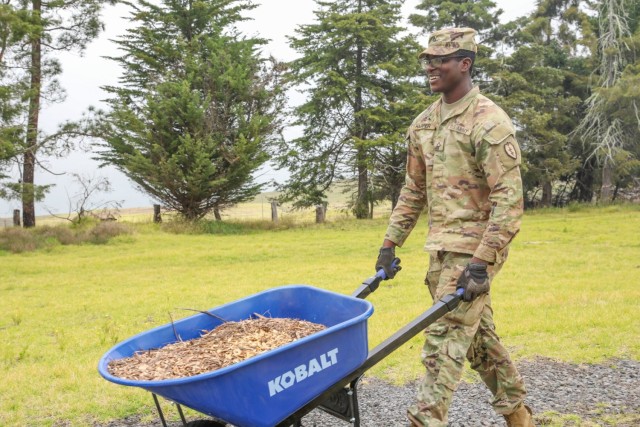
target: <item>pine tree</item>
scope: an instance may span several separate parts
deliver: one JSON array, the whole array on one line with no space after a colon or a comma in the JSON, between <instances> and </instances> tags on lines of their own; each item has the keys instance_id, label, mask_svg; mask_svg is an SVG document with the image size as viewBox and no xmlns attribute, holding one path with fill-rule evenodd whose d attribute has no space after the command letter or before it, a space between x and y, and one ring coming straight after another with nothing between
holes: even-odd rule
<instances>
[{"instance_id":1,"label":"pine tree","mask_svg":"<svg viewBox=\"0 0 640 427\"><path fill-rule=\"evenodd\" d=\"M492 31L496 28L500 21L499 17L503 13L502 9L499 9L494 1L490 0L449 0L445 1L433 0L421 0L416 9L424 13L415 13L410 15L410 22L417 27L425 34L447 27L470 27L478 31L480 37L479 41L485 44L490 43L492 36Z\"/></svg>"},{"instance_id":2,"label":"pine tree","mask_svg":"<svg viewBox=\"0 0 640 427\"><path fill-rule=\"evenodd\" d=\"M241 13L254 7L238 0L196 0L190 1L164 0L158 5L149 1L139 0L131 17L136 26L117 42L126 54L116 59L125 69L119 86L109 87L111 111L102 115L100 133L105 142L99 158L119 168L145 192L189 220L200 219L212 210L220 220L220 210L254 197L262 187L254 182L253 174L268 158L268 145L279 130L278 111L281 105L278 77L280 71L277 64L261 59L258 50L265 41L255 38L245 38L235 29L234 24L244 19Z\"/></svg>"},{"instance_id":3,"label":"pine tree","mask_svg":"<svg viewBox=\"0 0 640 427\"><path fill-rule=\"evenodd\" d=\"M17 147L22 138L23 129L18 122L23 110L20 100L21 93L24 92L24 78L12 71L15 65L13 56L12 47L20 42L27 30L25 21L19 15L18 11L6 4L0 4L0 179L9 178L5 174L10 166L10 162L17 156ZM8 196L5 185L0 185L0 197L4 198Z\"/></svg>"},{"instance_id":4,"label":"pine tree","mask_svg":"<svg viewBox=\"0 0 640 427\"><path fill-rule=\"evenodd\" d=\"M396 151L404 149L404 133L419 106L415 106L410 115L398 117L395 112L412 109L393 107L399 105L417 90L411 79L421 72L416 59L420 49L412 39L402 35L403 29L399 27L401 0L353 0L325 1L317 0L316 23L299 27L290 39L291 46L302 56L290 63L289 82L307 94L306 102L295 109L296 125L303 126L303 135L292 141L287 141L278 160L280 166L289 170L291 177L285 185L285 200L295 200L295 205L301 207L321 204L326 201L326 192L331 185L340 180L355 184L353 211L357 218L371 217L376 193L371 172L381 158L375 156L389 147Z\"/></svg>"},{"instance_id":5,"label":"pine tree","mask_svg":"<svg viewBox=\"0 0 640 427\"><path fill-rule=\"evenodd\" d=\"M24 0L4 0L0 10L0 68L0 100L3 106L1 137L4 154L16 157L21 166L21 177L18 183L4 185L3 196L21 198L23 207L23 226L30 227L35 226L35 202L43 197L48 187L35 184L34 179L38 155L42 150L55 151L58 144L68 140L71 128L63 125L56 133L45 135L40 129L41 98L60 101L64 99L64 93L55 78L61 71L61 66L55 56L60 51L83 51L89 42L95 38L102 29L100 10L104 5L115 2L111 0L70 0L62 1Z\"/></svg>"},{"instance_id":6,"label":"pine tree","mask_svg":"<svg viewBox=\"0 0 640 427\"><path fill-rule=\"evenodd\" d=\"M625 0L603 0L597 5L599 38L596 53L598 62L597 69L597 84L586 103L586 113L575 132L589 152L589 156L595 158L602 168L601 178L600 201L611 202L625 175L624 171L636 171L640 150L640 98L638 88L640 81L640 62L637 58L636 52L640 49L639 21L640 17L640 7L637 2Z\"/></svg>"},{"instance_id":7,"label":"pine tree","mask_svg":"<svg viewBox=\"0 0 640 427\"><path fill-rule=\"evenodd\" d=\"M505 25L498 31L504 38L504 43L513 51L503 57L499 55L496 62L499 66L492 73L487 90L511 116L518 130L517 136L523 152L523 179L526 204L547 206L563 203L569 196L569 188L580 168L580 160L572 148L569 136L580 120L581 104L588 94L586 86L589 73L589 59L579 52L591 43L591 27L586 13L561 0L548 0L539 3L538 7L532 14Z\"/></svg>"}]
</instances>

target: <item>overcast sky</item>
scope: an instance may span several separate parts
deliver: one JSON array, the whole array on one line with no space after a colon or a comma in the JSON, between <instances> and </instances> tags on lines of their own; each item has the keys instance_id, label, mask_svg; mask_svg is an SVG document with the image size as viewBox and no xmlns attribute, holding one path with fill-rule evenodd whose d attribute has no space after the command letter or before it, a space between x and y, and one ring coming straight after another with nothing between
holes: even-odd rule
<instances>
[{"instance_id":1,"label":"overcast sky","mask_svg":"<svg viewBox=\"0 0 640 427\"><path fill-rule=\"evenodd\" d=\"M59 122L78 118L89 106L104 107L100 100L106 97L100 86L118 83L119 68L113 61L105 60L102 56L117 56L118 52L111 40L124 33L127 23L123 18L127 13L127 7L121 5L104 8L103 18L106 28L99 38L92 43L82 57L77 54L64 54L61 58L63 69L60 81L68 93L65 103L45 107L40 115L43 130L55 130ZM66 158L49 160L46 165L52 172L68 174L56 176L40 171L36 175L36 184L56 184L43 202L36 205L36 213L40 215L47 214L47 208L55 213L67 211L69 199L78 189L69 175L73 172L92 177L105 176L111 181L114 191L99 198L103 200L118 200L124 202L124 207L146 207L153 203L152 199L135 189L135 185L121 173L113 168L99 169L89 153L75 153ZM314 0L255 0L262 5L251 12L252 21L243 24L242 30L251 35L257 35L271 40L264 50L280 60L292 60L296 54L288 46L286 36L292 35L298 26L313 22ZM496 0L497 4L503 10L502 21L508 21L528 13L534 9L536 0ZM0 200L0 217L9 217L14 209L21 209L20 202ZM261 172L260 180L268 181L273 178L282 178L282 174L267 168ZM418 0L407 0L403 8L405 16L414 11ZM425 46L426 39L418 41Z\"/></svg>"}]
</instances>

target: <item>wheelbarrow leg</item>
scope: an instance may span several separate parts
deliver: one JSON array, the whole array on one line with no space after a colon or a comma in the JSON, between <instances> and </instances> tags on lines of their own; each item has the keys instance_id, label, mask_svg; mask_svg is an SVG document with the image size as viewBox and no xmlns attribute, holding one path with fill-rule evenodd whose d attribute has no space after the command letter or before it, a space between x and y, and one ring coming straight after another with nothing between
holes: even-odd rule
<instances>
[{"instance_id":1,"label":"wheelbarrow leg","mask_svg":"<svg viewBox=\"0 0 640 427\"><path fill-rule=\"evenodd\" d=\"M362 377L360 377L351 383L351 387L352 393L350 401L352 407L353 419L352 421L355 427L360 427L359 407L357 391L357 385Z\"/></svg>"},{"instance_id":2,"label":"wheelbarrow leg","mask_svg":"<svg viewBox=\"0 0 640 427\"><path fill-rule=\"evenodd\" d=\"M181 405L177 403L175 403L176 406L180 416L183 426L187 426L187 422L183 413Z\"/></svg>"},{"instance_id":3,"label":"wheelbarrow leg","mask_svg":"<svg viewBox=\"0 0 640 427\"><path fill-rule=\"evenodd\" d=\"M163 412L156 394L152 392L153 399L155 403L159 416L160 419L163 427L167 427L167 425Z\"/></svg>"},{"instance_id":4,"label":"wheelbarrow leg","mask_svg":"<svg viewBox=\"0 0 640 427\"><path fill-rule=\"evenodd\" d=\"M334 416L350 423L356 427L360 426L359 408L358 399L357 386L361 378L360 376L349 383L350 384L332 394L328 399L318 406L318 408Z\"/></svg>"}]
</instances>

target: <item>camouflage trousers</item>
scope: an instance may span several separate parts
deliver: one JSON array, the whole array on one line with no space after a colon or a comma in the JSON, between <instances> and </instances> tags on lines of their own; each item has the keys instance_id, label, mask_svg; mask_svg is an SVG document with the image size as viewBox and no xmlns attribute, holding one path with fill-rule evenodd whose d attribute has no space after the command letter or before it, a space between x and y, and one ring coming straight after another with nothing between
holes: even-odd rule
<instances>
[{"instance_id":1,"label":"camouflage trousers","mask_svg":"<svg viewBox=\"0 0 640 427\"><path fill-rule=\"evenodd\" d=\"M499 414L510 414L523 402L526 392L523 380L495 332L490 299L490 295L484 295L469 303L461 302L457 308L429 326L425 331L426 338L422 354L422 361L426 369L426 376L418 387L417 403L408 409L408 415L413 425L424 426L446 426L451 399L463 372L465 358L469 360L472 368L477 371L494 396L491 404ZM455 291L457 280L472 256L467 254L441 251L430 253L430 266L425 280L434 301L439 300L442 296ZM502 264L490 265L488 271L491 280L498 273Z\"/></svg>"}]
</instances>

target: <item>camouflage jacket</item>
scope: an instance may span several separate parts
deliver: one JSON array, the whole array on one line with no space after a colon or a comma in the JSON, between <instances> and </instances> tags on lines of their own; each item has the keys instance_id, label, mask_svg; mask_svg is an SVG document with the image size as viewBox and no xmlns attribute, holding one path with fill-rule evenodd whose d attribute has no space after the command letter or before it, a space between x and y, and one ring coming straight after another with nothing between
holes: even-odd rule
<instances>
[{"instance_id":1,"label":"camouflage jacket","mask_svg":"<svg viewBox=\"0 0 640 427\"><path fill-rule=\"evenodd\" d=\"M493 102L479 93L479 89L475 86L441 124L440 113L441 98L416 118L410 127L407 135L408 147L406 179L397 204L391 216L385 238L401 246L413 229L422 210L426 207L429 215L429 230L424 250L433 251L443 250L471 254L489 262L501 262L507 246L519 230L523 208L522 182L520 172L521 153L515 137L515 130L509 116Z\"/></svg>"}]
</instances>

